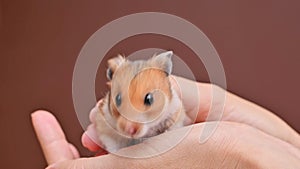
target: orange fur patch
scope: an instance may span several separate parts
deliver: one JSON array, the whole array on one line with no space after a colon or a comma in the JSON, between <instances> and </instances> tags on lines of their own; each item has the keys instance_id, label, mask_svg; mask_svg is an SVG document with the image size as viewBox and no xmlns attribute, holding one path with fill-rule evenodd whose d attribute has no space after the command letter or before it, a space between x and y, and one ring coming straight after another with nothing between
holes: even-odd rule
<instances>
[{"instance_id":1,"label":"orange fur patch","mask_svg":"<svg viewBox=\"0 0 300 169\"><path fill-rule=\"evenodd\" d=\"M116 104L110 104L110 107L111 113L114 117L118 118L120 115L119 111L118 110L115 105ZM110 98L110 103L113 103L113 101L111 97Z\"/></svg>"},{"instance_id":2,"label":"orange fur patch","mask_svg":"<svg viewBox=\"0 0 300 169\"><path fill-rule=\"evenodd\" d=\"M129 87L129 97L132 104L135 108L141 111L145 111L148 107L144 105L144 99L147 93L153 92L155 90L159 90L164 93L163 94L167 96L170 101L171 99L171 94L169 78L166 74L166 73L160 70L161 69L152 68L148 68L144 70L143 70L136 75L132 80Z\"/></svg>"}]
</instances>

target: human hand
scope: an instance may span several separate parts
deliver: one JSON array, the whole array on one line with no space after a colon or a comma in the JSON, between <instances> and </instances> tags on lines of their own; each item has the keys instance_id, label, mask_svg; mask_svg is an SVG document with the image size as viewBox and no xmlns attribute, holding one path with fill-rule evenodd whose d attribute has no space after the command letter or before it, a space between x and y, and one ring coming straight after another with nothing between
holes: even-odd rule
<instances>
[{"instance_id":1,"label":"human hand","mask_svg":"<svg viewBox=\"0 0 300 169\"><path fill-rule=\"evenodd\" d=\"M176 161L175 165L178 167L176 158L182 158L182 155L188 155L191 159L202 163L191 162L196 167L200 166L204 168L208 165L213 166L213 164L206 163L207 161L211 163L214 158L222 159L224 154L228 156L235 154L233 159L228 160L229 163L223 164L228 168L230 160L233 165L237 159L246 160L249 164L238 162L241 166L245 165L249 165L253 162L261 161L265 163L273 159L276 155L287 157L292 160L291 164L296 164L295 161L299 160L299 151L292 145L298 145L297 140L298 134L281 120L266 110L259 107L251 103L226 92L227 97L224 114L222 120L234 121L250 125L258 129L250 128L252 127L241 124L222 122L209 141L204 144L195 146L192 141L198 140L200 131L203 127L204 123L196 125L195 129L192 130L194 134L189 134L177 147L158 157L150 158L146 160L137 160L122 158L111 154L95 158L83 159L72 161L66 161L56 165L56 167L74 165L74 167L79 167L84 164L86 168L90 167L94 168L103 165L106 169L110 166L114 168L121 164L121 168L126 164L130 164L150 166L157 166ZM200 100L200 109L195 111L198 113L196 122L200 122L204 121L209 111L211 99L210 96L213 85L197 83L197 88L201 91ZM182 93L182 97L186 108L192 112L193 106L198 103L194 102L193 96L196 92L192 88L196 83L181 78L177 78L181 87L183 84ZM47 150L47 146L41 136L39 138L46 157L49 164L64 160L76 158L77 156L71 153L73 148L62 148L53 152L69 149L69 155L57 160L48 160L52 158L51 151ZM263 153L269 157L262 160L255 159L256 153L253 156L249 155L244 159L247 150L260 146L265 145L258 150L255 150ZM219 145L225 145L223 136L228 136L228 142L234 142L233 137L237 140L236 142L240 143L233 147L236 151L228 152L221 149ZM97 147L84 133L83 140L84 145L90 149L97 149ZM120 151L131 151L136 148L153 144L154 141L148 141L148 145L142 144L127 148ZM260 138L251 144L245 144L245 140L241 139L241 134L248 141L254 138ZM36 130L38 136L43 135L43 130L38 130L39 126L38 123L34 123ZM177 131L168 132L167 136L171 138L175 136ZM266 125L253 121L253 119L264 121L272 125ZM190 152L185 150L195 149L197 147L196 157ZM276 125L281 132L277 133L271 129ZM189 162L185 162L185 168L193 167ZM209 153L204 149L213 150L218 154ZM152 139L158 139L163 142L160 138L166 135L165 134ZM214 160L215 167L222 166ZM60 131L52 131L53 134L58 133L62 133L61 128ZM290 133L289 135L294 137L285 137L286 132ZM237 129L233 136L231 131ZM59 129L56 127L48 127L51 129ZM252 136L248 130L253 131ZM66 140L63 145L68 145ZM43 117L45 118L47 113L44 113ZM288 145L285 141L292 143ZM115 160L120 161L120 163L116 163ZM54 125L53 121L49 126ZM33 122L38 121L33 118ZM213 147L211 142L215 142ZM226 152L219 154L216 152ZM205 160L201 162L200 158ZM93 131L91 127L89 131ZM240 133L248 133L245 135ZM216 137L214 141L211 140ZM256 129L262 130L262 132ZM261 136L262 134L267 136ZM203 154L200 152L206 152ZM270 163L275 165L275 163Z\"/></svg>"},{"instance_id":2,"label":"human hand","mask_svg":"<svg viewBox=\"0 0 300 169\"><path fill-rule=\"evenodd\" d=\"M290 143L299 148L300 148L300 135L296 132L281 119L269 111L255 104L237 96L215 85L204 83L199 83L172 75L171 82L179 94L178 94L182 99L185 108L189 116L197 123L207 121L225 121L236 122L246 124L256 128L268 134ZM91 151L97 151L104 152L98 145L102 145L98 141L95 129L94 121L95 117L95 112L91 112L90 116L91 124L83 135L82 139L84 146L88 148ZM214 96L223 95L227 98L223 100L216 98L213 100ZM212 107L218 107L216 111L210 111ZM223 114L220 113L224 110ZM215 95L212 93L215 92Z\"/></svg>"},{"instance_id":3,"label":"human hand","mask_svg":"<svg viewBox=\"0 0 300 169\"><path fill-rule=\"evenodd\" d=\"M219 121L217 120L235 122L246 124L258 129L272 136L276 137L293 145L300 148L300 135L294 130L285 122L277 116L271 112L260 106L242 98L231 93L226 91L218 86L206 83L200 83L192 81L179 77L174 76L176 80L180 86L184 106L190 114L191 118L196 118L195 122L214 121ZM224 111L221 119L218 119L218 115L213 115L220 113L212 111L211 119L207 119L209 113L212 106L217 106L215 107L222 106L217 104L224 104L222 103L212 103L213 98L212 97L215 91L225 92L226 99L224 105ZM196 98L196 96L199 93L198 99L193 99ZM199 109L194 110L195 107ZM198 90L198 92L194 92Z\"/></svg>"},{"instance_id":4,"label":"human hand","mask_svg":"<svg viewBox=\"0 0 300 169\"><path fill-rule=\"evenodd\" d=\"M78 168L85 168L89 169L94 168L114 169L127 167L134 168L226 168L300 168L300 151L290 144L275 137L273 137L252 127L240 123L228 122L222 122L209 140L203 144L199 144L199 137L205 123L201 123L190 126L191 130L185 139L172 149L164 154L145 159L132 159L110 154L97 157L85 158L78 158L78 153L66 140L58 123L54 117L50 113L43 111L38 111L32 114L33 123L47 161L49 165L48 169ZM143 151L149 148L155 147L160 144L164 144L178 135L179 133L186 132L186 127L178 130L165 133L156 137L151 138L140 144L122 149L123 153L129 153L133 151ZM216 122L206 122L209 123L218 123Z\"/></svg>"}]
</instances>

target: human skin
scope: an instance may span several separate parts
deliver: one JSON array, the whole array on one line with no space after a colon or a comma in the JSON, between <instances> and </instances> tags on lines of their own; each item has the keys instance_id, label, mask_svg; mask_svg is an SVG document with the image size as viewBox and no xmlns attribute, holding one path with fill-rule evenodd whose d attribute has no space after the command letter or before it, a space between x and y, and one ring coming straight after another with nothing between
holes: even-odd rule
<instances>
[{"instance_id":1,"label":"human skin","mask_svg":"<svg viewBox=\"0 0 300 169\"><path fill-rule=\"evenodd\" d=\"M79 158L78 152L74 146L67 141L61 128L54 116L48 112L42 111L37 111L32 114L32 122L44 153L46 159L51 168L104 168L108 169L123 168L126 166L133 168L300 168L300 135L296 132L282 120L267 110L261 107L228 92L224 92L226 97L224 111L221 122L213 121L218 119L211 118L209 122L205 122L212 104L212 89L223 90L215 85L200 83L184 79L179 77L174 77L180 87L184 106L191 116L196 117L195 124L190 126L191 130L183 140L176 146L165 153L150 158L142 159L135 159L122 157L112 154L108 154L96 157L84 158ZM125 148L119 151L127 152L135 151L145 147L160 144L174 137L184 129L179 129L150 139L146 142L141 144ZM100 147L92 141L94 130L92 123L86 132L83 134L82 139L83 145L92 151L101 151ZM199 140L200 134L206 124L212 124L217 126L213 133L206 142L200 144ZM194 88L198 89L199 93L195 92Z\"/></svg>"}]
</instances>

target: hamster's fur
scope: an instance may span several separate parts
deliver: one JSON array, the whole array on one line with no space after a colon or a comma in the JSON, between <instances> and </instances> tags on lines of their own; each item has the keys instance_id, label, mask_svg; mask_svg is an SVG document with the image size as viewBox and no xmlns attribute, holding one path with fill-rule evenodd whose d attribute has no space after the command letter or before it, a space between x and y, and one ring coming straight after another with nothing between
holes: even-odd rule
<instances>
[{"instance_id":1,"label":"hamster's fur","mask_svg":"<svg viewBox=\"0 0 300 169\"><path fill-rule=\"evenodd\" d=\"M139 143L148 137L155 136L169 130L175 129L184 126L190 120L186 114L181 100L170 82L170 76L172 69L172 64L171 57L173 54L172 50L154 56L148 60L129 61L120 55L112 59L108 60L108 67L107 71L108 83L110 90L104 98L100 100L92 110L95 114L95 120L96 130L99 141L106 150L110 152L114 152L124 147Z\"/></svg>"}]
</instances>

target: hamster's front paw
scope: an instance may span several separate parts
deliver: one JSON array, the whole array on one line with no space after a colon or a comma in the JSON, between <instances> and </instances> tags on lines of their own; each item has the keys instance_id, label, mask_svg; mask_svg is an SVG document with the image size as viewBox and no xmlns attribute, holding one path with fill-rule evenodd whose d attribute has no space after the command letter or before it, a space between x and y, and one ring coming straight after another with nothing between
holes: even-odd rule
<instances>
[{"instance_id":1,"label":"hamster's front paw","mask_svg":"<svg viewBox=\"0 0 300 169\"><path fill-rule=\"evenodd\" d=\"M100 99L97 103L97 107L100 109L103 107L106 101L105 98Z\"/></svg>"},{"instance_id":2,"label":"hamster's front paw","mask_svg":"<svg viewBox=\"0 0 300 169\"><path fill-rule=\"evenodd\" d=\"M110 152L114 152L120 149L121 148L128 146L128 143L130 139L125 137L118 133L118 132L115 128L115 126L110 126L116 122L111 121L109 123L109 119L105 118L105 114L106 115L110 114L108 107L107 109L108 103L107 105L108 101L107 102L108 97L105 97L105 98L98 101L98 102L91 112L90 116L91 120L91 122L95 124L97 137L99 143L100 142L101 143L101 147Z\"/></svg>"},{"instance_id":3,"label":"hamster's front paw","mask_svg":"<svg viewBox=\"0 0 300 169\"><path fill-rule=\"evenodd\" d=\"M94 106L90 112L89 117L89 118L92 124L93 122L93 124L97 123L97 117L99 114L99 113L103 114L103 109L102 111L105 102L104 99L99 100L96 104L95 107Z\"/></svg>"}]
</instances>

